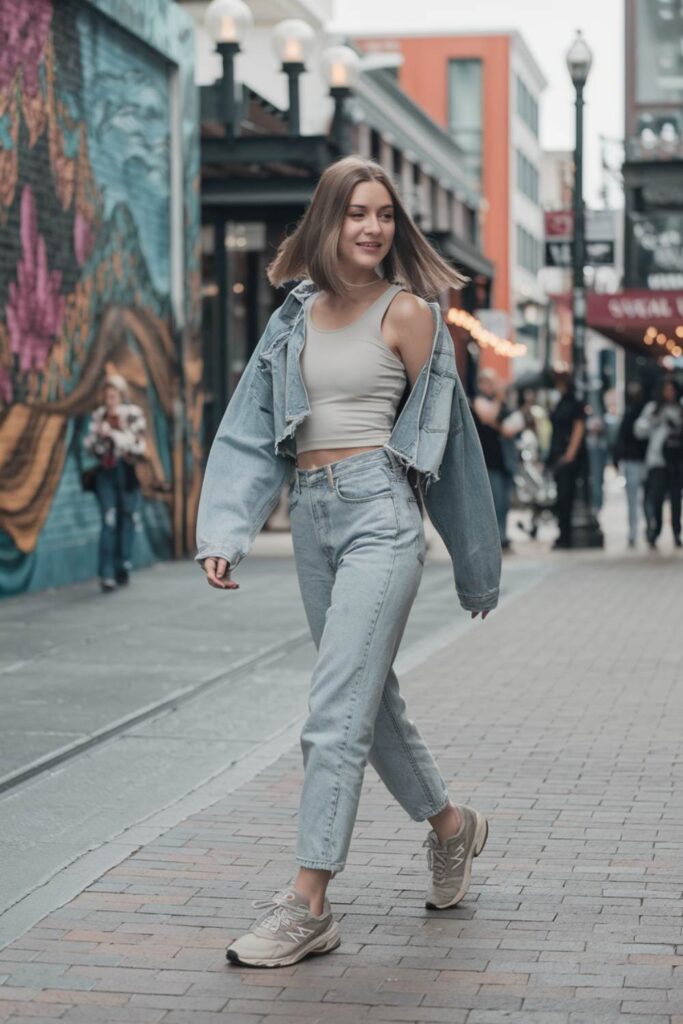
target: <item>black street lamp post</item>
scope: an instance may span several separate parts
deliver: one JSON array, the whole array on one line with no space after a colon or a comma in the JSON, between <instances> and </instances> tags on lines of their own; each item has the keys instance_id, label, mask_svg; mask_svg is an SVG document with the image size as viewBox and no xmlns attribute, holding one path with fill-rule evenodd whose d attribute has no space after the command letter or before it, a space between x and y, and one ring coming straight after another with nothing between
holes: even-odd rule
<instances>
[{"instance_id":1,"label":"black street lamp post","mask_svg":"<svg viewBox=\"0 0 683 1024\"><path fill-rule=\"evenodd\" d=\"M237 133L237 122L235 94L234 58L240 50L239 42L217 42L217 49L222 58L223 74L221 85L222 118L224 123L227 137L234 138Z\"/></svg>"},{"instance_id":2,"label":"black street lamp post","mask_svg":"<svg viewBox=\"0 0 683 1024\"><path fill-rule=\"evenodd\" d=\"M223 73L221 84L221 112L227 138L234 139L237 134L238 113L235 98L235 74L234 63L236 55L240 52L240 44L252 22L252 16L250 10L242 0L213 0L206 12L206 23L208 31L215 41L222 59Z\"/></svg>"},{"instance_id":3,"label":"black street lamp post","mask_svg":"<svg viewBox=\"0 0 683 1024\"><path fill-rule=\"evenodd\" d=\"M274 50L288 79L288 129L290 137L298 137L301 132L299 79L306 69L306 63L310 58L315 41L315 32L309 24L300 19L290 18L279 23L274 30L273 39Z\"/></svg>"},{"instance_id":4,"label":"black street lamp post","mask_svg":"<svg viewBox=\"0 0 683 1024\"><path fill-rule=\"evenodd\" d=\"M305 66L303 62L283 62L282 67L282 71L287 75L288 81L289 113L289 134L297 137L300 133L300 108L299 77L305 70Z\"/></svg>"},{"instance_id":5,"label":"black street lamp post","mask_svg":"<svg viewBox=\"0 0 683 1024\"><path fill-rule=\"evenodd\" d=\"M576 128L575 140L573 201L574 243L572 271L572 309L573 333L572 356L574 392L578 401L584 406L587 399L587 375L585 341L586 336L585 241L585 212L583 194L583 125L584 89L592 63L592 53L579 30L567 55L567 65L575 88ZM572 546L580 548L604 547L604 538L598 520L591 508L588 470L584 459L578 468L576 493L572 516Z\"/></svg>"}]
</instances>

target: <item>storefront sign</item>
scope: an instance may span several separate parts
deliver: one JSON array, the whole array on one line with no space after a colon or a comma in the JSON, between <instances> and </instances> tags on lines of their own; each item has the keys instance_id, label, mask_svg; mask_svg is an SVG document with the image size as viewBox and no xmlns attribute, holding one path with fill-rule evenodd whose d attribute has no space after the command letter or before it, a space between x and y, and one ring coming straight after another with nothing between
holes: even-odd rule
<instances>
[{"instance_id":1,"label":"storefront sign","mask_svg":"<svg viewBox=\"0 0 683 1024\"><path fill-rule=\"evenodd\" d=\"M683 213L641 215L629 215L629 226L632 242L632 260L631 273L632 279L642 285L655 290L683 287Z\"/></svg>"},{"instance_id":2,"label":"storefront sign","mask_svg":"<svg viewBox=\"0 0 683 1024\"><path fill-rule=\"evenodd\" d=\"M598 329L602 326L616 327L620 325L646 330L650 325L683 323L683 291L653 293L648 291L638 291L634 290L610 295L590 293L588 297L588 323Z\"/></svg>"},{"instance_id":3,"label":"storefront sign","mask_svg":"<svg viewBox=\"0 0 683 1024\"><path fill-rule=\"evenodd\" d=\"M574 245L573 241L564 240L546 241L545 252L545 265L550 267L569 268L573 265L573 251ZM610 266L615 264L615 249L613 241L585 241L585 264L593 266Z\"/></svg>"},{"instance_id":4,"label":"storefront sign","mask_svg":"<svg viewBox=\"0 0 683 1024\"><path fill-rule=\"evenodd\" d=\"M616 210L602 210L600 211L586 211L585 230L585 252L587 265L598 266L615 265ZM571 210L565 211L546 211L545 216L546 243L545 248L545 264L550 267L571 268L573 261L574 216Z\"/></svg>"}]
</instances>

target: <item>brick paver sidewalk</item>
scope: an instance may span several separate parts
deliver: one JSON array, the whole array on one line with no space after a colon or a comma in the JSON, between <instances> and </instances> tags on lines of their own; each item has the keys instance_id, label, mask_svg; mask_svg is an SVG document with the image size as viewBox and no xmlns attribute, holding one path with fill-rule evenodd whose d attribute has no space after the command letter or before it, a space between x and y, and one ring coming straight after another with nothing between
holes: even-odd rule
<instances>
[{"instance_id":1,"label":"brick paver sidewalk","mask_svg":"<svg viewBox=\"0 0 683 1024\"><path fill-rule=\"evenodd\" d=\"M538 1024L683 1024L683 801L675 786L683 752L683 647L680 630L681 561L639 555L631 559L567 558L538 585L468 631L457 645L434 656L403 681L415 715L435 751L457 799L474 803L491 817L491 834L462 907L441 913L425 911L424 827L408 821L369 770L348 869L332 883L330 894L342 927L343 943L336 953L276 972L226 966L224 946L254 920L250 900L268 896L291 877L300 766L295 750L250 783L141 850L0 953L0 1021L161 1022L165 1024L236 1024L363 1021Z\"/></svg>"}]
</instances>

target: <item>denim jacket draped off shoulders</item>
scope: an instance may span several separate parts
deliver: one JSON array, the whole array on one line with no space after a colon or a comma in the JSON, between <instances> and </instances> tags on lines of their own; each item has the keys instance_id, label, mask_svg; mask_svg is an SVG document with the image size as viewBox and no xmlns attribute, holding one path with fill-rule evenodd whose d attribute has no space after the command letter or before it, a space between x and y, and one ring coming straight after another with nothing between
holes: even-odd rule
<instances>
[{"instance_id":1,"label":"denim jacket draped off shoulders","mask_svg":"<svg viewBox=\"0 0 683 1024\"><path fill-rule=\"evenodd\" d=\"M299 365L300 354L305 340L303 302L316 288L309 280L296 287L272 316L233 394L213 442L207 462L198 511L196 560L222 556L234 568L244 557L278 501L283 486L291 477L296 456L295 429L311 412ZM452 559L457 592L462 607L476 612L497 606L501 563L501 549L490 484L477 432L456 368L452 341L437 303L429 303L435 323L431 356L422 369L398 417L386 446L401 463L417 472L429 517L443 540Z\"/></svg>"}]
</instances>

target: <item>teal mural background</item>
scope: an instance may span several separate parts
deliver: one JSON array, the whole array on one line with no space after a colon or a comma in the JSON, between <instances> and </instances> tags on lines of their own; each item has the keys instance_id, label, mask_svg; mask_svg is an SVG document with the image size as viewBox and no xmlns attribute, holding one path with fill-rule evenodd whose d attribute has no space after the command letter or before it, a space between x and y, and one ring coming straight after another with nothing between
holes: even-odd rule
<instances>
[{"instance_id":1,"label":"teal mural background","mask_svg":"<svg viewBox=\"0 0 683 1024\"><path fill-rule=\"evenodd\" d=\"M113 0L25 0L0 0L0 199L0 593L9 594L58 586L95 575L100 520L94 497L80 488L81 441L89 413L99 402L101 383L106 371L122 372L149 423L149 456L139 473L145 499L135 555L137 565L183 552L191 543L200 472L201 372L199 337L199 172L198 99L194 81L193 22L176 4L162 0L135 4ZM171 213L174 202L182 205L182 291L172 294ZM171 148L174 143L182 155L182 186L172 195Z\"/></svg>"}]
</instances>

